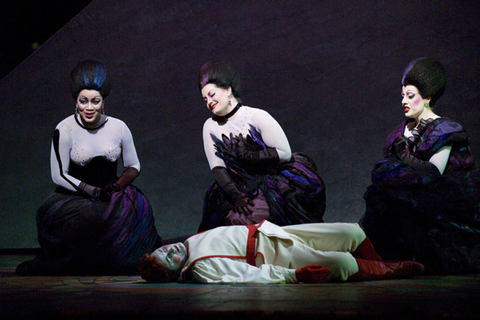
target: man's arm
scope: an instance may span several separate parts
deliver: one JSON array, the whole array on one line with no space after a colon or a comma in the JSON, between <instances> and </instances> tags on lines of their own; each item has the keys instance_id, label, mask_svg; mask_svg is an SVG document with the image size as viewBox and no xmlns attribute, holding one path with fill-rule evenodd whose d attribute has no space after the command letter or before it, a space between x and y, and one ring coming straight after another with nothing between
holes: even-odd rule
<instances>
[{"instance_id":1,"label":"man's arm","mask_svg":"<svg viewBox=\"0 0 480 320\"><path fill-rule=\"evenodd\" d=\"M246 262L224 258L211 258L202 260L196 262L192 269L192 273L195 281L202 283L217 283L219 284L238 283L296 283L295 270L273 265L262 265L259 267L252 266L246 263Z\"/></svg>"}]
</instances>

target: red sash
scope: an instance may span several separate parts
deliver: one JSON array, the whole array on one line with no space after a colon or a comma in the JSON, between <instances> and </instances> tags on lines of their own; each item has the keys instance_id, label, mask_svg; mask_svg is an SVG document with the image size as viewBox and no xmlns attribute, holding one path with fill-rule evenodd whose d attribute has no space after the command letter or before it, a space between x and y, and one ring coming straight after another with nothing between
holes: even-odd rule
<instances>
[{"instance_id":1,"label":"red sash","mask_svg":"<svg viewBox=\"0 0 480 320\"><path fill-rule=\"evenodd\" d=\"M247 263L253 266L256 266L255 259L256 261L256 254L255 250L256 246L256 241L257 235L256 237L258 227L255 225L249 225L245 226L247 227L249 231L247 239L246 257Z\"/></svg>"}]
</instances>

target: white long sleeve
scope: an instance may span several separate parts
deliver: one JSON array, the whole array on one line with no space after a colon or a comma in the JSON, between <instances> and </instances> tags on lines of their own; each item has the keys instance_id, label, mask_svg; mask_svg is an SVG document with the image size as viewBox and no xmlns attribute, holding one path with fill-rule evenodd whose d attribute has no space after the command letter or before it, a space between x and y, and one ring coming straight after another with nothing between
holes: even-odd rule
<instances>
[{"instance_id":1,"label":"white long sleeve","mask_svg":"<svg viewBox=\"0 0 480 320\"><path fill-rule=\"evenodd\" d=\"M450 154L452 147L450 146L445 146L441 148L428 160L437 167L441 175L444 172L449 160Z\"/></svg>"},{"instance_id":2,"label":"white long sleeve","mask_svg":"<svg viewBox=\"0 0 480 320\"><path fill-rule=\"evenodd\" d=\"M252 266L241 260L234 260L226 258L208 258L196 262L192 269L193 276L196 282L205 283L230 284L237 283L261 283L268 284L291 283L297 282L294 269L288 269L283 267L265 264L258 267Z\"/></svg>"},{"instance_id":3,"label":"white long sleeve","mask_svg":"<svg viewBox=\"0 0 480 320\"><path fill-rule=\"evenodd\" d=\"M131 167L136 168L140 173L140 164L135 147L132 135L129 129L123 121L110 117L102 128L94 132L88 131L78 125L72 115L61 122L57 125L55 134L52 142L50 159L52 180L56 184L72 191L76 191L75 187L79 185L81 181L69 175L69 167L71 162L83 166L90 162L94 157L100 156L111 162L116 162L121 155L125 169Z\"/></svg>"},{"instance_id":4,"label":"white long sleeve","mask_svg":"<svg viewBox=\"0 0 480 320\"><path fill-rule=\"evenodd\" d=\"M205 152L209 165L211 169L218 166L225 167L224 161L215 154L214 142L211 136L212 134L220 140L223 134L229 137L231 132L235 136L241 134L245 136L249 133L250 125L254 127L261 135L263 141L267 147L275 148L281 161L289 161L291 157L291 149L287 138L279 123L267 112L260 109L242 106L237 113L224 124L220 125L211 118L207 119L203 127L203 139Z\"/></svg>"}]
</instances>

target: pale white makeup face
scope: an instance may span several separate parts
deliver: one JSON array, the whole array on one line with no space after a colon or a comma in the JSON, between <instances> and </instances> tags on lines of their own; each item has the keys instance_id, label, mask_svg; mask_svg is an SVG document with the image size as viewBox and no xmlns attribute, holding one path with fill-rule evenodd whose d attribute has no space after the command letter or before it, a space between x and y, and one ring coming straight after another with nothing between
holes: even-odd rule
<instances>
[{"instance_id":1,"label":"pale white makeup face","mask_svg":"<svg viewBox=\"0 0 480 320\"><path fill-rule=\"evenodd\" d=\"M231 88L225 89L219 87L214 84L210 83L203 87L201 92L207 107L211 112L218 116L224 116L228 114L235 106L232 107L229 102L229 97L231 93Z\"/></svg>"},{"instance_id":2,"label":"pale white makeup face","mask_svg":"<svg viewBox=\"0 0 480 320\"><path fill-rule=\"evenodd\" d=\"M79 94L77 98L77 105L78 111L83 122L87 125L95 125L99 121L101 117L101 113L104 101L101 95L98 91L94 90L90 90L84 89Z\"/></svg>"},{"instance_id":3,"label":"pale white makeup face","mask_svg":"<svg viewBox=\"0 0 480 320\"><path fill-rule=\"evenodd\" d=\"M430 111L424 105L430 101L430 99L424 99L420 94L418 90L415 86L411 85L406 86L402 87L402 105L404 110L405 116L409 118L420 119L422 115Z\"/></svg>"},{"instance_id":4,"label":"pale white makeup face","mask_svg":"<svg viewBox=\"0 0 480 320\"><path fill-rule=\"evenodd\" d=\"M169 270L176 270L181 267L186 259L187 254L187 250L183 243L177 243L166 245L159 248L152 253L151 256L163 262Z\"/></svg>"}]
</instances>

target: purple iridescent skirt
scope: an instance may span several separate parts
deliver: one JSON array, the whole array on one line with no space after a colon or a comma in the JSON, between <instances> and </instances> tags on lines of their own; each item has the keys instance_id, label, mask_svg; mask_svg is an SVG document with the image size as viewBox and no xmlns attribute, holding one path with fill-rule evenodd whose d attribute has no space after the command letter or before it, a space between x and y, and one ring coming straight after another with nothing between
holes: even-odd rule
<instances>
[{"instance_id":1,"label":"purple iridescent skirt","mask_svg":"<svg viewBox=\"0 0 480 320\"><path fill-rule=\"evenodd\" d=\"M64 192L59 188L48 197L37 211L37 218L38 240L43 252L29 262L28 269L23 270L28 275L63 275L67 274L82 275L123 274L138 274L138 262L142 255L153 251L163 243L157 232L151 207L146 197L135 186L129 186L124 191L115 193L109 202L98 201L86 198L76 194Z\"/></svg>"},{"instance_id":2,"label":"purple iridescent skirt","mask_svg":"<svg viewBox=\"0 0 480 320\"><path fill-rule=\"evenodd\" d=\"M445 175L439 176L417 172L407 165L396 159L386 159L377 163L372 173L372 182L364 196L366 203L366 212L359 222L372 242L376 250L384 260L413 260L424 264L426 274L435 274L480 273L480 171L476 170L464 175Z\"/></svg>"},{"instance_id":3,"label":"purple iridescent skirt","mask_svg":"<svg viewBox=\"0 0 480 320\"><path fill-rule=\"evenodd\" d=\"M234 164L228 169L238 189L244 193L255 202L254 212L243 220L247 224L260 222L264 218L280 226L307 223L322 223L326 205L325 185L317 170L314 162L307 155L300 153L293 153L290 161L282 163L275 168L269 168L253 170L235 168ZM232 213L232 205L216 182L213 182L207 191L204 202L203 215L198 231L205 231L220 226L232 224L229 220ZM235 221L242 221L240 218Z\"/></svg>"}]
</instances>

